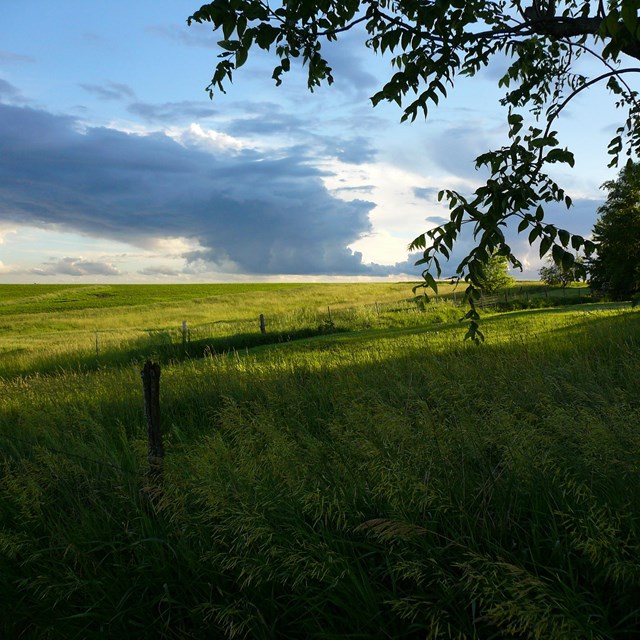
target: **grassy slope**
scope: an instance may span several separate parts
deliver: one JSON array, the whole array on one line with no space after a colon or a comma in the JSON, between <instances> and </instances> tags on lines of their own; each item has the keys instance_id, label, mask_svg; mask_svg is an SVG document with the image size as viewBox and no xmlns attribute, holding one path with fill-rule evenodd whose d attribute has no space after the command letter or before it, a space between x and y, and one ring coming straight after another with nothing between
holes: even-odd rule
<instances>
[{"instance_id":1,"label":"grassy slope","mask_svg":"<svg viewBox=\"0 0 640 640\"><path fill-rule=\"evenodd\" d=\"M240 357L226 356L177 363L162 370L162 406L166 445L166 484L153 509L140 493L145 462L145 437L137 367L4 380L0 389L0 430L4 460L0 500L0 625L7 636L85 637L107 632L128 637L447 637L633 638L640 622L640 490L639 451L640 315L635 311L593 305L568 311L551 310L494 316L484 324L490 342L481 348L462 343L460 328L443 325L328 336L256 350Z\"/></svg>"}]
</instances>

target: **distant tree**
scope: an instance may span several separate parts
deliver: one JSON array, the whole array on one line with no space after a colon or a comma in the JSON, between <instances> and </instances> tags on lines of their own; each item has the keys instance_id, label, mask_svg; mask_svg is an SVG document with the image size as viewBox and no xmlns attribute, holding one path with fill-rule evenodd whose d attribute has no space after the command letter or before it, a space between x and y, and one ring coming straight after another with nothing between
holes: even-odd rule
<instances>
[{"instance_id":1,"label":"distant tree","mask_svg":"<svg viewBox=\"0 0 640 640\"><path fill-rule=\"evenodd\" d=\"M495 252L505 256L513 267L522 268L503 232L507 222L516 223L519 233L526 233L530 244L539 243L541 258L550 253L555 263L567 269L573 265L574 251L581 250L588 256L595 248L592 242L545 221L545 207L559 202L571 206L571 199L549 174L557 163L574 166L574 155L562 144L554 125L573 98L596 84L605 84L617 108L623 109L618 128L607 149L614 167L623 152L636 158L640 149L640 101L627 80L640 66L625 66L625 59L640 60L640 28L638 0L320 0L212 0L188 17L188 22L210 23L219 34L220 57L207 90L221 92L255 49L274 52L273 78L278 85L297 60L306 67L308 89L333 82L333 72L324 49L342 38L345 32L359 33L365 48L372 52L390 55L391 76L371 98L374 106L381 102L394 102L403 109L402 120L414 120L440 103L461 76L471 78L490 65L500 70L498 86L505 91L500 101L506 112L505 144L476 158L476 166L488 168L489 178L470 195L444 189L438 196L449 205L449 221L419 235L410 245L411 250L423 250L424 286L438 292L436 278L441 275L440 259L448 259L464 225L473 228L474 246L456 267L456 276L467 282L466 295L470 304L468 337L477 341L477 319L474 300L479 294L483 267ZM585 122L586 133L592 123ZM582 64L585 57L592 65Z\"/></svg>"},{"instance_id":2,"label":"distant tree","mask_svg":"<svg viewBox=\"0 0 640 640\"><path fill-rule=\"evenodd\" d=\"M540 279L549 286L560 286L564 288L573 282L584 280L586 276L584 269L582 267L584 263L582 258L577 258L575 264L568 269L563 269L562 265L556 265L552 259L547 261L547 266L542 267L539 271Z\"/></svg>"},{"instance_id":3,"label":"distant tree","mask_svg":"<svg viewBox=\"0 0 640 640\"><path fill-rule=\"evenodd\" d=\"M598 244L597 254L592 260L589 267L591 287L617 298L626 298L640 292L640 164L634 163L626 165L616 180L605 183L604 187L608 192L607 200L598 210L599 216L593 231L594 238Z\"/></svg>"},{"instance_id":4,"label":"distant tree","mask_svg":"<svg viewBox=\"0 0 640 640\"><path fill-rule=\"evenodd\" d=\"M482 267L482 273L478 279L479 288L483 293L492 294L501 289L508 287L513 283L513 278L508 274L509 267L509 263L506 257L502 255L494 254L489 259Z\"/></svg>"}]
</instances>

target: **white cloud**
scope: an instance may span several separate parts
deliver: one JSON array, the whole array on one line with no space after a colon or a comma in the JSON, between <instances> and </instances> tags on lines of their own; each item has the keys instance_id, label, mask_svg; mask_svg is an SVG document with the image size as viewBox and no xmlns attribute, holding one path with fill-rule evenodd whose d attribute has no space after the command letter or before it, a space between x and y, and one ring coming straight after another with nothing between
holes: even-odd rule
<instances>
[{"instance_id":1,"label":"white cloud","mask_svg":"<svg viewBox=\"0 0 640 640\"><path fill-rule=\"evenodd\" d=\"M14 226L9 226L0 224L0 245L6 244L7 236L17 233L17 228Z\"/></svg>"},{"instance_id":2,"label":"white cloud","mask_svg":"<svg viewBox=\"0 0 640 640\"><path fill-rule=\"evenodd\" d=\"M64 258L54 259L44 263L42 267L31 269L28 273L41 276L56 276L60 275L69 276L116 276L123 275L121 271L112 264L104 262L98 262L86 259L82 257L62 257Z\"/></svg>"},{"instance_id":3,"label":"white cloud","mask_svg":"<svg viewBox=\"0 0 640 640\"><path fill-rule=\"evenodd\" d=\"M165 130L166 134L177 142L186 147L195 147L210 152L228 151L235 152L251 148L251 146L248 142L216 130L203 128L200 124L193 123L185 128L181 128L173 127Z\"/></svg>"}]
</instances>

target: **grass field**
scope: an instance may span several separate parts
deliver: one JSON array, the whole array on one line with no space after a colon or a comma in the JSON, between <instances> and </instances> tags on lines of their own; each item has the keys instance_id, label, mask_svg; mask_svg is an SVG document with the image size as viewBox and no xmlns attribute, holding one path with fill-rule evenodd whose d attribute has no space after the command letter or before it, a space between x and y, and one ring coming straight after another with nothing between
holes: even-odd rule
<instances>
[{"instance_id":1,"label":"grass field","mask_svg":"<svg viewBox=\"0 0 640 640\"><path fill-rule=\"evenodd\" d=\"M480 347L463 342L458 309L443 301L423 312L411 305L411 289L405 285L257 285L253 288L170 288L69 287L0 289L2 373L0 377L0 637L73 638L637 638L640 623L640 313L626 304L590 304L485 315L481 324L488 341ZM79 350L74 335L110 329L165 331L187 318L192 326L217 324L256 334L259 312L294 338L311 328L313 335L201 356L159 350L158 343L123 340L123 358L115 344L97 358L91 344ZM140 367L149 355L162 355L161 407L165 446L164 485L148 487ZM335 327L320 332L329 304Z\"/></svg>"}]
</instances>

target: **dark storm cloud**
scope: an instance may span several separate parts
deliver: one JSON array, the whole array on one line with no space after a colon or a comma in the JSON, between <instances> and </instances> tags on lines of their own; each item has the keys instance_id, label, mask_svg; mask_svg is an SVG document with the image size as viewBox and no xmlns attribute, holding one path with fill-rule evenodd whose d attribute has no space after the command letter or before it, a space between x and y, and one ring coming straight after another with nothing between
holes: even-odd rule
<instances>
[{"instance_id":1,"label":"dark storm cloud","mask_svg":"<svg viewBox=\"0 0 640 640\"><path fill-rule=\"evenodd\" d=\"M128 85L120 83L108 82L100 85L94 84L81 83L79 86L89 93L101 100L114 101L126 100L135 98L135 93Z\"/></svg>"},{"instance_id":2,"label":"dark storm cloud","mask_svg":"<svg viewBox=\"0 0 640 640\"><path fill-rule=\"evenodd\" d=\"M55 276L59 275L72 276L118 276L124 274L110 263L92 261L81 258L64 257L60 259L45 262L41 268L31 269L28 273L35 275L46 276Z\"/></svg>"},{"instance_id":3,"label":"dark storm cloud","mask_svg":"<svg viewBox=\"0 0 640 640\"><path fill-rule=\"evenodd\" d=\"M74 118L57 116L38 110L0 105L0 220L34 226L69 230L149 248L158 238L183 237L199 243L203 250L188 259L236 265L239 272L259 274L381 274L385 268L362 264L362 256L346 247L371 228L368 214L374 205L360 200L345 202L330 195L322 182L320 172L305 162L304 156L295 151L276 159L255 151L213 154L185 147L162 134L139 136L105 128L80 129Z\"/></svg>"},{"instance_id":4,"label":"dark storm cloud","mask_svg":"<svg viewBox=\"0 0 640 640\"><path fill-rule=\"evenodd\" d=\"M205 101L200 102L194 101L183 101L179 102L170 102L158 104L139 102L133 102L127 106L127 110L132 114L140 117L148 122L155 123L174 123L177 121L189 121L195 119L203 119L214 116L218 111L214 109Z\"/></svg>"}]
</instances>

